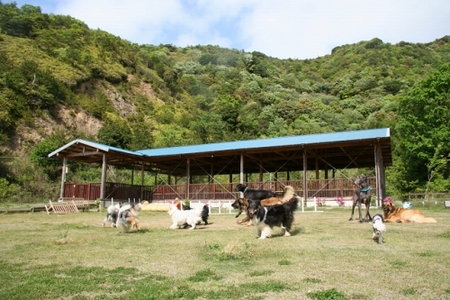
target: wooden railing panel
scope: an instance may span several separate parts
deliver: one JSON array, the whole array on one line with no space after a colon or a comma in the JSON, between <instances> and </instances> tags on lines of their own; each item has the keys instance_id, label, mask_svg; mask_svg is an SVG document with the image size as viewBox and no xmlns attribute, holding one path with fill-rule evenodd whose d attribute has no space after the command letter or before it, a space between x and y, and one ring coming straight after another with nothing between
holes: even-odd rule
<instances>
[{"instance_id":1,"label":"wooden railing panel","mask_svg":"<svg viewBox=\"0 0 450 300\"><path fill-rule=\"evenodd\" d=\"M118 201L133 201L143 200L152 201L173 200L176 198L194 200L233 200L240 195L233 190L239 183L224 183L190 184L189 189L189 196L186 192L187 187L186 184L167 185L144 186L123 184L108 182L105 187L105 199L111 199L112 198ZM347 178L334 178L330 179L310 179L307 181L308 198L326 198L331 199L352 197L354 186L352 181ZM64 197L80 197L87 200L96 200L100 198L100 183L77 184L67 183L64 189ZM289 185L293 186L295 191L299 196L303 197L303 180L280 180L271 182L250 182L246 185L253 189L268 189L282 194L284 185ZM372 192L374 196L376 190L374 177L369 177L369 182L373 189ZM141 187L143 190L143 197L141 200Z\"/></svg>"}]
</instances>

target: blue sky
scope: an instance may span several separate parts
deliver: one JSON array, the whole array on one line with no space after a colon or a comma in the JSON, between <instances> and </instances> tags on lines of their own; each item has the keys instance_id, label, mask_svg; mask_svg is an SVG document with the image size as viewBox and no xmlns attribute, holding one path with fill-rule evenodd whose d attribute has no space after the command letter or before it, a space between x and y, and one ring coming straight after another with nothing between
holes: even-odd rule
<instances>
[{"instance_id":1,"label":"blue sky","mask_svg":"<svg viewBox=\"0 0 450 300\"><path fill-rule=\"evenodd\" d=\"M426 43L450 34L450 0L255 0L66 0L16 0L17 5L29 4L41 7L43 13L69 15L84 22L92 29L101 29L132 42L140 44L171 44L182 47L196 45L214 45L248 51L258 51L273 57L301 59L315 58L329 54L334 47L375 38L394 44L402 41L414 43ZM3 4L15 1L2 0Z\"/></svg>"}]
</instances>

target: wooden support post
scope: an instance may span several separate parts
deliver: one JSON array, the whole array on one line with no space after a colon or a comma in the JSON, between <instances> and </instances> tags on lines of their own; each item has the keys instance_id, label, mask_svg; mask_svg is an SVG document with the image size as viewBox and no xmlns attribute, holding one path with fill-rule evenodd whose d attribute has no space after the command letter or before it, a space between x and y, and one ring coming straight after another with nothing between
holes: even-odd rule
<instances>
[{"instance_id":1,"label":"wooden support post","mask_svg":"<svg viewBox=\"0 0 450 300\"><path fill-rule=\"evenodd\" d=\"M187 161L186 172L187 176L186 181L186 192L185 199L189 199L190 191L190 183L191 179L190 172L190 160L188 157Z\"/></svg>"},{"instance_id":2,"label":"wooden support post","mask_svg":"<svg viewBox=\"0 0 450 300\"><path fill-rule=\"evenodd\" d=\"M303 147L303 191L304 203L307 203L308 196L307 179L307 154L306 147Z\"/></svg>"},{"instance_id":3,"label":"wooden support post","mask_svg":"<svg viewBox=\"0 0 450 300\"><path fill-rule=\"evenodd\" d=\"M60 194L60 198L61 200L64 196L64 187L66 178L67 164L67 158L63 158L63 163L62 172L61 181Z\"/></svg>"},{"instance_id":4,"label":"wooden support post","mask_svg":"<svg viewBox=\"0 0 450 300\"><path fill-rule=\"evenodd\" d=\"M384 162L383 161L381 146L379 142L378 140L374 147L374 154L376 177L376 183L377 203L376 201L377 207L381 206L382 200L386 197L385 182Z\"/></svg>"},{"instance_id":5,"label":"wooden support post","mask_svg":"<svg viewBox=\"0 0 450 300\"><path fill-rule=\"evenodd\" d=\"M104 152L103 154L102 170L101 179L100 194L100 198L101 200L104 199L105 195L106 182L107 162L106 154Z\"/></svg>"}]
</instances>

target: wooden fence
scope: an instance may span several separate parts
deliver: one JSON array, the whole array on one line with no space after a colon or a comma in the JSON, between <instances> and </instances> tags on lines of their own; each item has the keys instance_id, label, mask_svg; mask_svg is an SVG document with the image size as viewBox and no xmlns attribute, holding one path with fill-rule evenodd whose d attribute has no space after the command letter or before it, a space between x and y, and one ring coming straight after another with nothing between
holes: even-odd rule
<instances>
[{"instance_id":1,"label":"wooden fence","mask_svg":"<svg viewBox=\"0 0 450 300\"><path fill-rule=\"evenodd\" d=\"M172 200L176 198L182 199L207 201L208 200L233 200L239 197L239 193L234 191L238 183L211 183L189 184L189 193L187 193L187 184L144 186L107 182L105 188L105 199L109 199L113 198L116 201L129 201L134 202L146 200L150 202ZM349 178L332 178L330 179L310 179L307 181L308 199L317 198L330 201L339 198L351 198L354 190L354 184ZM100 199L100 183L86 183L80 184L70 183L66 183L64 189L64 197L73 197L82 198L86 200L95 200ZM282 194L284 185L291 185L299 196L303 197L303 180L281 180L269 182L249 182L245 184L250 188L255 189L267 189ZM372 192L375 200L375 177L369 177L369 182L373 189ZM141 200L141 188L143 196Z\"/></svg>"},{"instance_id":2,"label":"wooden fence","mask_svg":"<svg viewBox=\"0 0 450 300\"><path fill-rule=\"evenodd\" d=\"M107 182L105 185L105 197L103 198L109 199L113 198L122 201L134 201L146 200L151 199L152 195L152 187L148 186L132 185L119 183ZM96 200L100 199L100 183L84 183L80 184L72 183L66 183L64 186L64 198L69 198L73 197L78 198L82 198L86 200ZM141 189L143 196L141 200Z\"/></svg>"},{"instance_id":3,"label":"wooden fence","mask_svg":"<svg viewBox=\"0 0 450 300\"><path fill-rule=\"evenodd\" d=\"M450 197L450 193L409 193L408 197L408 201L412 204L413 207L417 207L424 206L422 207L433 206L443 206L447 207L449 205Z\"/></svg>"},{"instance_id":4,"label":"wooden fence","mask_svg":"<svg viewBox=\"0 0 450 300\"><path fill-rule=\"evenodd\" d=\"M234 199L240 195L234 190L238 183L211 183L207 184L189 184L189 196L187 198L187 185L155 185L152 196L152 201L158 201L178 198L182 199L197 200L229 200ZM354 188L353 182L346 178L334 178L332 179L311 179L307 181L308 198L322 198L326 199L345 198L352 197ZM289 185L293 186L295 191L299 196L303 197L303 180L283 180L274 182L250 182L245 184L250 188L255 189L267 189L282 194L284 185ZM375 195L375 177L369 177L369 183L372 187L373 195Z\"/></svg>"}]
</instances>

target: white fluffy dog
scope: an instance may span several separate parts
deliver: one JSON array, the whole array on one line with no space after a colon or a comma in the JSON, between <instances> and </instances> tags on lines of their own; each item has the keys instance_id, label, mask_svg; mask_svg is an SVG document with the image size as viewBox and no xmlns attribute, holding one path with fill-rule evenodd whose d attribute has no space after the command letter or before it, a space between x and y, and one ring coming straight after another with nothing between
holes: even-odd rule
<instances>
[{"instance_id":1,"label":"white fluffy dog","mask_svg":"<svg viewBox=\"0 0 450 300\"><path fill-rule=\"evenodd\" d=\"M171 204L168 213L172 219L172 225L169 227L172 229L176 229L186 225L192 226L188 229L192 230L195 229L196 225L202 221L201 214L202 214L203 206L200 205L191 210L179 210L175 204Z\"/></svg>"},{"instance_id":2,"label":"white fluffy dog","mask_svg":"<svg viewBox=\"0 0 450 300\"><path fill-rule=\"evenodd\" d=\"M372 225L373 229L372 239L378 243L378 244L382 244L383 242L383 234L386 230L386 226L385 225L383 216L381 214L377 214L372 217L373 221Z\"/></svg>"},{"instance_id":3,"label":"white fluffy dog","mask_svg":"<svg viewBox=\"0 0 450 300\"><path fill-rule=\"evenodd\" d=\"M120 204L118 203L114 205L112 203L107 209L107 214L104 220L102 225L103 227L108 223L110 222L112 228L116 227L117 218L120 208Z\"/></svg>"},{"instance_id":4,"label":"white fluffy dog","mask_svg":"<svg viewBox=\"0 0 450 300\"><path fill-rule=\"evenodd\" d=\"M123 205L119 210L117 219L116 226L117 227L122 229L122 233L126 233L130 231L130 229L134 227L139 231L140 229L140 223L138 217L138 215L142 207L140 203L134 205L128 204Z\"/></svg>"}]
</instances>

